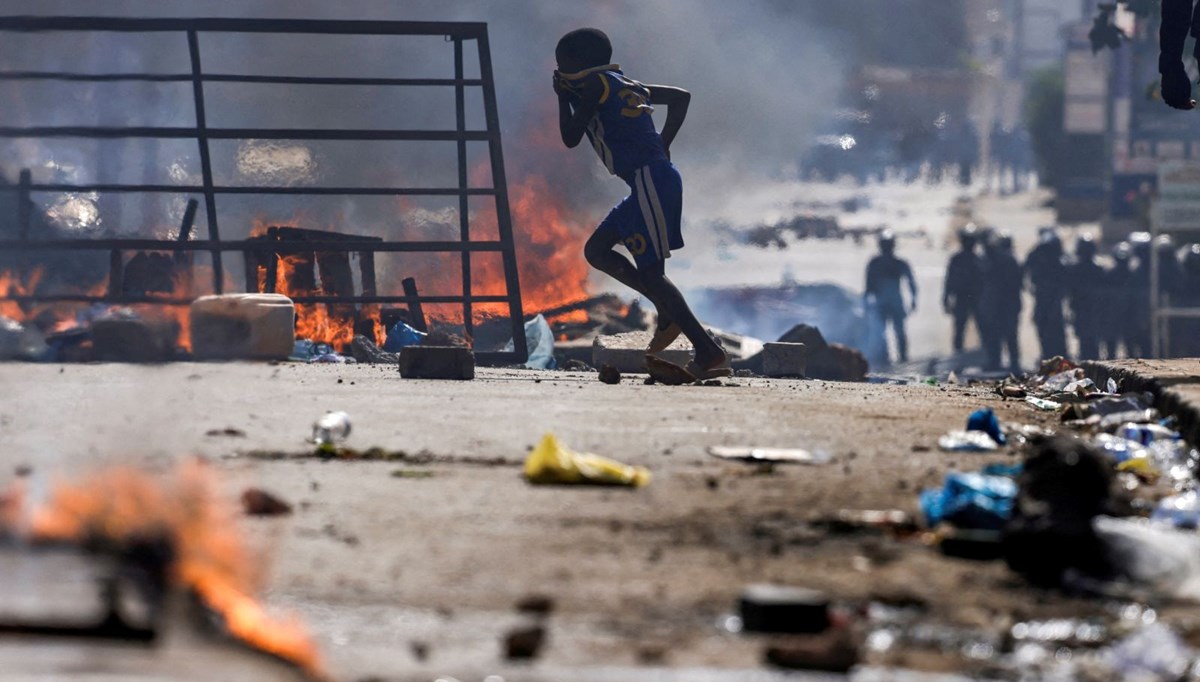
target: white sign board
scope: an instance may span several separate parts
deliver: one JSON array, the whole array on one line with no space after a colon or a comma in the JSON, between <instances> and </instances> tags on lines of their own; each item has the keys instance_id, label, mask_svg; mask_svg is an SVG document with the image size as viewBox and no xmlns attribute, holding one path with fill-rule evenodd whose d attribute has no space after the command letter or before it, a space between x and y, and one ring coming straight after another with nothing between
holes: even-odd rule
<instances>
[{"instance_id":1,"label":"white sign board","mask_svg":"<svg viewBox=\"0 0 1200 682\"><path fill-rule=\"evenodd\" d=\"M1158 198L1155 204L1155 227L1158 232L1200 231L1200 163L1173 162L1160 164L1158 176Z\"/></svg>"}]
</instances>

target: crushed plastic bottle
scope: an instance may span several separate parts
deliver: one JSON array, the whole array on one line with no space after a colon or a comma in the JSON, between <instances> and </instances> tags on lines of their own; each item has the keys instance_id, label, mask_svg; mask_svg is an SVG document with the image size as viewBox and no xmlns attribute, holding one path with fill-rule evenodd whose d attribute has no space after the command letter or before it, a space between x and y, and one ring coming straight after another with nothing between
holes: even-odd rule
<instances>
[{"instance_id":1,"label":"crushed plastic bottle","mask_svg":"<svg viewBox=\"0 0 1200 682\"><path fill-rule=\"evenodd\" d=\"M1052 411L1061 409L1061 403L1032 396L1030 396L1025 399L1027 403L1040 410L1047 411Z\"/></svg>"},{"instance_id":2,"label":"crushed plastic bottle","mask_svg":"<svg viewBox=\"0 0 1200 682\"><path fill-rule=\"evenodd\" d=\"M1151 452L1140 443L1115 435L1104 433L1098 433L1094 438L1093 443L1112 457L1117 464L1136 458L1149 458Z\"/></svg>"},{"instance_id":3,"label":"crushed plastic bottle","mask_svg":"<svg viewBox=\"0 0 1200 682\"><path fill-rule=\"evenodd\" d=\"M1163 441L1177 441L1181 439L1181 434L1167 427L1152 423L1127 423L1120 426L1115 435L1143 445L1148 445L1154 442Z\"/></svg>"},{"instance_id":4,"label":"crushed plastic bottle","mask_svg":"<svg viewBox=\"0 0 1200 682\"><path fill-rule=\"evenodd\" d=\"M331 449L348 438L351 431L351 424L349 416L346 412L338 411L330 411L313 423L312 440L320 449Z\"/></svg>"}]
</instances>

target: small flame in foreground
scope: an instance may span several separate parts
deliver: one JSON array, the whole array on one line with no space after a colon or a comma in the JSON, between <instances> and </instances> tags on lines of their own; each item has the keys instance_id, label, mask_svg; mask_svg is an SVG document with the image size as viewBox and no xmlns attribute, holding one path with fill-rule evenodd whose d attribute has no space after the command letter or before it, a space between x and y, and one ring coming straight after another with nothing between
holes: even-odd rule
<instances>
[{"instance_id":1,"label":"small flame in foreground","mask_svg":"<svg viewBox=\"0 0 1200 682\"><path fill-rule=\"evenodd\" d=\"M172 570L175 581L195 592L211 610L220 615L229 633L242 642L297 665L315 678L325 679L316 645L298 621L273 619L252 596L257 578L253 561L231 523L231 515L216 495L214 478L207 465L197 459L181 464L172 477L159 478L137 469L120 467L99 472L76 482L57 481L46 504L26 511L28 533L34 540L81 542L95 539L118 545L138 538L163 537L173 544L176 556ZM0 521L16 532L15 507L22 496L19 487L0 497Z\"/></svg>"}]
</instances>

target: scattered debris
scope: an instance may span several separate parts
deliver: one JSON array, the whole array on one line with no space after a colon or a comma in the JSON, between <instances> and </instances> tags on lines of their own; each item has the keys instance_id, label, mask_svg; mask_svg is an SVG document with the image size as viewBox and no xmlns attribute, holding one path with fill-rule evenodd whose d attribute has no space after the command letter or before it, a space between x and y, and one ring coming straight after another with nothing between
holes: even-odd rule
<instances>
[{"instance_id":1,"label":"scattered debris","mask_svg":"<svg viewBox=\"0 0 1200 682\"><path fill-rule=\"evenodd\" d=\"M277 496L260 488L252 487L244 490L241 496L242 509L247 515L256 516L270 516L289 515L294 510L290 504Z\"/></svg>"},{"instance_id":2,"label":"scattered debris","mask_svg":"<svg viewBox=\"0 0 1200 682\"><path fill-rule=\"evenodd\" d=\"M976 452L985 452L997 450L999 446L990 434L984 431L976 430L954 430L940 437L938 441L939 448L945 451Z\"/></svg>"},{"instance_id":3,"label":"scattered debris","mask_svg":"<svg viewBox=\"0 0 1200 682\"><path fill-rule=\"evenodd\" d=\"M743 591L738 605L743 629L750 632L785 633L813 633L825 631L830 625L830 600L826 595L816 590L771 584L748 585Z\"/></svg>"},{"instance_id":4,"label":"scattered debris","mask_svg":"<svg viewBox=\"0 0 1200 682\"><path fill-rule=\"evenodd\" d=\"M524 367L532 369L556 369L556 362L554 352L554 335L543 314L538 314L526 322L524 326L528 355ZM506 352L512 352L516 348L511 338L502 350Z\"/></svg>"},{"instance_id":5,"label":"scattered debris","mask_svg":"<svg viewBox=\"0 0 1200 682\"><path fill-rule=\"evenodd\" d=\"M564 371L581 372L590 372L597 371L585 362L575 358L567 360L561 367Z\"/></svg>"},{"instance_id":6,"label":"scattered debris","mask_svg":"<svg viewBox=\"0 0 1200 682\"><path fill-rule=\"evenodd\" d=\"M403 347L423 344L428 336L426 332L419 331L404 321L400 320L388 330L382 350L397 355Z\"/></svg>"},{"instance_id":7,"label":"scattered debris","mask_svg":"<svg viewBox=\"0 0 1200 682\"><path fill-rule=\"evenodd\" d=\"M435 477L435 472L423 470L399 469L391 471L390 476L393 478L416 479L425 479Z\"/></svg>"},{"instance_id":8,"label":"scattered debris","mask_svg":"<svg viewBox=\"0 0 1200 682\"><path fill-rule=\"evenodd\" d=\"M1011 518L1005 528L1005 558L1009 566L1035 584L1050 586L1060 585L1065 572L1072 569L1096 578L1108 579L1113 572L1103 545L1093 529L1092 520L1099 515L1115 511L1113 473L1105 457L1082 440L1065 436L1058 436L1033 445L1016 482L1019 489Z\"/></svg>"},{"instance_id":9,"label":"scattered debris","mask_svg":"<svg viewBox=\"0 0 1200 682\"><path fill-rule=\"evenodd\" d=\"M238 359L286 359L293 353L295 340L295 307L289 297L279 294L244 293L204 296L197 299L191 304L189 314L193 357L200 359L221 360Z\"/></svg>"},{"instance_id":10,"label":"scattered debris","mask_svg":"<svg viewBox=\"0 0 1200 682\"><path fill-rule=\"evenodd\" d=\"M1025 397L1026 402L1040 410L1047 411L1056 411L1062 409L1062 404L1057 402L1052 401L1032 396Z\"/></svg>"},{"instance_id":11,"label":"scattered debris","mask_svg":"<svg viewBox=\"0 0 1200 682\"><path fill-rule=\"evenodd\" d=\"M785 669L800 669L844 673L848 672L859 662L860 654L857 639L849 628L834 628L826 633L801 637L792 637L783 642L769 645L764 652L764 659L768 664Z\"/></svg>"},{"instance_id":12,"label":"scattered debris","mask_svg":"<svg viewBox=\"0 0 1200 682\"><path fill-rule=\"evenodd\" d=\"M322 416L313 424L311 442L315 443L320 450L330 450L347 439L351 431L351 424L349 416L346 412L338 411L331 411Z\"/></svg>"},{"instance_id":13,"label":"scattered debris","mask_svg":"<svg viewBox=\"0 0 1200 682\"><path fill-rule=\"evenodd\" d=\"M611 385L615 385L621 383L621 374L616 368L611 365L605 364L600 368L598 376L599 380L603 383Z\"/></svg>"},{"instance_id":14,"label":"scattered debris","mask_svg":"<svg viewBox=\"0 0 1200 682\"><path fill-rule=\"evenodd\" d=\"M547 433L526 459L524 469L525 478L533 484L585 484L642 487L650 481L650 471L642 467L634 467L594 454L573 452L561 444L551 433Z\"/></svg>"},{"instance_id":15,"label":"scattered debris","mask_svg":"<svg viewBox=\"0 0 1200 682\"><path fill-rule=\"evenodd\" d=\"M227 427L219 429L211 429L205 432L205 436L214 437L222 436L226 437L245 438L247 434L246 432L240 429L232 427Z\"/></svg>"},{"instance_id":16,"label":"scattered debris","mask_svg":"<svg viewBox=\"0 0 1200 682\"><path fill-rule=\"evenodd\" d=\"M974 412L969 416L966 427L968 431L980 431L985 432L997 445L1007 445L1007 439L994 412L991 408L982 408Z\"/></svg>"},{"instance_id":17,"label":"scattered debris","mask_svg":"<svg viewBox=\"0 0 1200 682\"><path fill-rule=\"evenodd\" d=\"M671 386L675 386L696 383L696 378L688 370L681 366L655 355L645 354L644 359L644 365L651 378L656 382Z\"/></svg>"},{"instance_id":18,"label":"scattered debris","mask_svg":"<svg viewBox=\"0 0 1200 682\"><path fill-rule=\"evenodd\" d=\"M519 599L515 606L516 610L520 613L531 614L540 617L545 617L551 614L555 607L555 601L553 597L543 594L530 594Z\"/></svg>"},{"instance_id":19,"label":"scattered debris","mask_svg":"<svg viewBox=\"0 0 1200 682\"><path fill-rule=\"evenodd\" d=\"M944 521L962 529L1001 530L1012 513L1014 500L1018 491L1017 483L1009 476L993 475L977 472L951 472L946 475L942 489L928 489L920 494L919 502L928 526L932 527Z\"/></svg>"},{"instance_id":20,"label":"scattered debris","mask_svg":"<svg viewBox=\"0 0 1200 682\"><path fill-rule=\"evenodd\" d=\"M708 454L719 458L743 461L755 463L768 462L772 463L825 464L832 460L832 456L825 452L818 452L814 453L807 450L796 448L777 448L745 446L712 446L707 449Z\"/></svg>"},{"instance_id":21,"label":"scattered debris","mask_svg":"<svg viewBox=\"0 0 1200 682\"><path fill-rule=\"evenodd\" d=\"M546 627L538 625L538 626L516 628L506 634L504 640L505 657L509 660L527 660L536 658L544 644L546 637Z\"/></svg>"},{"instance_id":22,"label":"scattered debris","mask_svg":"<svg viewBox=\"0 0 1200 682\"><path fill-rule=\"evenodd\" d=\"M363 335L355 335L349 347L349 353L358 363L375 364L397 364L399 354L385 351L379 348L374 341Z\"/></svg>"}]
</instances>

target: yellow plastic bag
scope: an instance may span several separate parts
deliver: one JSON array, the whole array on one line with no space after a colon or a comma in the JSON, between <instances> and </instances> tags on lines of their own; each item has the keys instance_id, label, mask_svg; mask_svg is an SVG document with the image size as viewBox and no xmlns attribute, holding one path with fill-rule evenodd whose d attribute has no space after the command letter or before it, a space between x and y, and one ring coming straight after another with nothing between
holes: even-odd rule
<instances>
[{"instance_id":1,"label":"yellow plastic bag","mask_svg":"<svg viewBox=\"0 0 1200 682\"><path fill-rule=\"evenodd\" d=\"M1117 470L1121 472L1131 472L1140 479L1144 481L1151 482L1157 481L1161 473L1149 459L1144 457L1136 457L1125 460L1116 466Z\"/></svg>"},{"instance_id":2,"label":"yellow plastic bag","mask_svg":"<svg viewBox=\"0 0 1200 682\"><path fill-rule=\"evenodd\" d=\"M646 468L627 465L595 454L573 452L561 444L552 433L547 433L539 444L529 455L524 466L524 475L531 484L585 484L641 487L649 482L651 475Z\"/></svg>"}]
</instances>

